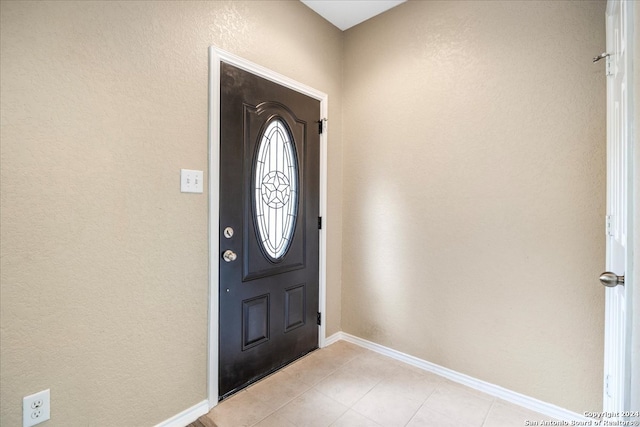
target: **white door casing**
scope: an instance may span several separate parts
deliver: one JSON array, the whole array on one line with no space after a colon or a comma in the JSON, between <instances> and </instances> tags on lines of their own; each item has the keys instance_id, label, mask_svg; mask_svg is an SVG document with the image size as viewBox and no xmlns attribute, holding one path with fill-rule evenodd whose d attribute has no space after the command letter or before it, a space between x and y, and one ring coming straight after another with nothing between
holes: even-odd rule
<instances>
[{"instance_id":1,"label":"white door casing","mask_svg":"<svg viewBox=\"0 0 640 427\"><path fill-rule=\"evenodd\" d=\"M208 396L209 408L216 406L218 401L219 325L219 299L218 295L219 277L218 263L219 247L219 220L220 122L220 65L222 61L299 92L320 101L320 113L322 118L328 117L328 95L310 87L218 48L209 46L209 152L209 279L208 360ZM319 207L322 224L319 237L319 310L322 315L322 321L319 327L318 344L320 348L325 347L326 331L326 296L327 222L327 154L328 126L327 121L323 119L324 128L320 138L320 194Z\"/></svg>"},{"instance_id":2,"label":"white door casing","mask_svg":"<svg viewBox=\"0 0 640 427\"><path fill-rule=\"evenodd\" d=\"M630 48L631 40L630 35L633 21L632 2L623 0L608 0L606 16L607 60L607 205L606 232L606 270L625 277L625 284L606 288L605 325L605 340L603 410L615 414L629 409L630 385L630 349L631 313L629 290L632 284L630 275L632 259L631 255L632 185L631 127L632 123L632 114L630 90L632 52Z\"/></svg>"}]
</instances>

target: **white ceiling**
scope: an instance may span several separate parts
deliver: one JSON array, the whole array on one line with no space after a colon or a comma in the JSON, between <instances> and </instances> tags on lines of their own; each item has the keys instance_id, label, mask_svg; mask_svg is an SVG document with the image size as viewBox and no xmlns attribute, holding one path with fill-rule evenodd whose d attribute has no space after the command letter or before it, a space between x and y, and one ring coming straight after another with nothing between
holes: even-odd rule
<instances>
[{"instance_id":1,"label":"white ceiling","mask_svg":"<svg viewBox=\"0 0 640 427\"><path fill-rule=\"evenodd\" d=\"M349 28L367 20L400 4L407 0L300 0L300 1L343 31Z\"/></svg>"}]
</instances>

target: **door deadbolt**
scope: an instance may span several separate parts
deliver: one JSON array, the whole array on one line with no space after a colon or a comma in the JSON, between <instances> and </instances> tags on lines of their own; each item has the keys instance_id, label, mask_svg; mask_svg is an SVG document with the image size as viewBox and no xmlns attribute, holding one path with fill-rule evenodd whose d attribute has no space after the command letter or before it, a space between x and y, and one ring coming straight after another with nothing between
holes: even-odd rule
<instances>
[{"instance_id":1,"label":"door deadbolt","mask_svg":"<svg viewBox=\"0 0 640 427\"><path fill-rule=\"evenodd\" d=\"M226 227L223 232L224 237L228 239L232 237L234 235L234 231L232 227Z\"/></svg>"}]
</instances>

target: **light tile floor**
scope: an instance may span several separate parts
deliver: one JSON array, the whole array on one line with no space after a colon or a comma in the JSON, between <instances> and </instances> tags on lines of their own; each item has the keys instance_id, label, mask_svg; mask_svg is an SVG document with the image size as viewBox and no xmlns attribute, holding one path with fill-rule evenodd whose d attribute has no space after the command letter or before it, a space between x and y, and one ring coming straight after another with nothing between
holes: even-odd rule
<instances>
[{"instance_id":1,"label":"light tile floor","mask_svg":"<svg viewBox=\"0 0 640 427\"><path fill-rule=\"evenodd\" d=\"M398 426L417 427L509 427L524 426L526 421L552 420L547 417L461 385L420 369L397 361L344 341L340 341L312 353L222 402L205 416L219 427L255 426L260 427L390 427Z\"/></svg>"}]
</instances>

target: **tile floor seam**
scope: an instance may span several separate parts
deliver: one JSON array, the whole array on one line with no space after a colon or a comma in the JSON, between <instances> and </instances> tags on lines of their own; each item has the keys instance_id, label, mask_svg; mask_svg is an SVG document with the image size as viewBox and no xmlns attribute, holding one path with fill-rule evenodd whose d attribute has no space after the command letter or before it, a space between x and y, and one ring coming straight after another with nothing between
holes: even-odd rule
<instances>
[{"instance_id":1,"label":"tile floor seam","mask_svg":"<svg viewBox=\"0 0 640 427\"><path fill-rule=\"evenodd\" d=\"M319 391L312 387L297 397L296 399L308 392L312 390L322 395L333 402L335 404L346 407L346 409L338 415L336 419L331 422L331 424L335 423L338 419L351 409L351 408L337 401L329 396L327 396ZM291 423L299 427L304 427L299 425L295 421L288 417L284 414L280 415ZM277 412L287 405L283 405ZM292 399L290 403L294 401L295 399Z\"/></svg>"},{"instance_id":2,"label":"tile floor seam","mask_svg":"<svg viewBox=\"0 0 640 427\"><path fill-rule=\"evenodd\" d=\"M331 396L319 389L314 386L313 389L318 392L325 396L326 397L331 398Z\"/></svg>"},{"instance_id":3,"label":"tile floor seam","mask_svg":"<svg viewBox=\"0 0 640 427\"><path fill-rule=\"evenodd\" d=\"M263 418L257 421L257 422L253 424L252 423L250 427L253 427L257 425L275 413L275 411L271 413L270 413Z\"/></svg>"},{"instance_id":4,"label":"tile floor seam","mask_svg":"<svg viewBox=\"0 0 640 427\"><path fill-rule=\"evenodd\" d=\"M421 407L424 406L428 399L435 393L438 388L439 387L435 387L428 395L424 400L421 405Z\"/></svg>"},{"instance_id":5,"label":"tile floor seam","mask_svg":"<svg viewBox=\"0 0 640 427\"><path fill-rule=\"evenodd\" d=\"M346 410L344 411L340 414L338 416L335 420L332 421L330 425L333 424L343 416L352 408L345 405L342 405L346 407ZM332 399L332 400L336 401L333 399Z\"/></svg>"},{"instance_id":6,"label":"tile floor seam","mask_svg":"<svg viewBox=\"0 0 640 427\"><path fill-rule=\"evenodd\" d=\"M497 400L495 397L494 398L483 420L481 427L485 427L490 413L494 406Z\"/></svg>"},{"instance_id":7,"label":"tile floor seam","mask_svg":"<svg viewBox=\"0 0 640 427\"><path fill-rule=\"evenodd\" d=\"M252 427L256 425L257 425L277 412L285 406L302 395L303 394L312 389L313 387L304 390L290 399L285 402L274 409L268 414L266 416L255 423L250 426ZM249 392L248 388L246 391Z\"/></svg>"},{"instance_id":8,"label":"tile floor seam","mask_svg":"<svg viewBox=\"0 0 640 427\"><path fill-rule=\"evenodd\" d=\"M280 416L289 422L297 426L297 424L292 420L284 414L284 412L280 414ZM283 408L281 408L274 412L274 414L280 412L284 407L283 405Z\"/></svg>"},{"instance_id":9,"label":"tile floor seam","mask_svg":"<svg viewBox=\"0 0 640 427\"><path fill-rule=\"evenodd\" d=\"M494 396L491 396L492 398L491 404L485 415L482 423L480 427L486 426L485 425L491 412L491 410L495 404L497 400L498 399Z\"/></svg>"},{"instance_id":10,"label":"tile floor seam","mask_svg":"<svg viewBox=\"0 0 640 427\"><path fill-rule=\"evenodd\" d=\"M350 409L354 410L356 412L361 415L366 417L367 416L355 408L356 404L366 396L366 395L362 397L358 402L354 403Z\"/></svg>"},{"instance_id":11,"label":"tile floor seam","mask_svg":"<svg viewBox=\"0 0 640 427\"><path fill-rule=\"evenodd\" d=\"M484 416L482 423L476 427L483 427L491 408L496 401L495 397L487 394L487 396L491 398L491 404L489 408ZM428 406L428 409L436 413L444 416L451 417L451 414L446 413L446 412L441 410L437 407L433 408ZM446 384L446 382L442 382L432 393L423 404L424 405L427 401L436 391L440 390L441 386ZM468 392L465 389L460 391L464 393L470 395L474 396L474 393ZM465 421L460 418L454 417L456 421L463 422ZM458 384L457 382L452 384Z\"/></svg>"},{"instance_id":12,"label":"tile floor seam","mask_svg":"<svg viewBox=\"0 0 640 427\"><path fill-rule=\"evenodd\" d=\"M376 387L383 381L383 379L379 379L367 392L353 403L350 408L361 415L365 416L367 415L363 414L355 409L354 408L357 404L359 402L367 396ZM369 417L366 418L370 419Z\"/></svg>"},{"instance_id":13,"label":"tile floor seam","mask_svg":"<svg viewBox=\"0 0 640 427\"><path fill-rule=\"evenodd\" d=\"M375 424L379 426L382 426L379 423L367 416L362 414L357 411L356 411L352 408L349 409L359 414L368 420Z\"/></svg>"},{"instance_id":14,"label":"tile floor seam","mask_svg":"<svg viewBox=\"0 0 640 427\"><path fill-rule=\"evenodd\" d=\"M424 403L417 408L411 417L404 425L404 427L408 426L411 422L416 416L422 407L422 406Z\"/></svg>"}]
</instances>

